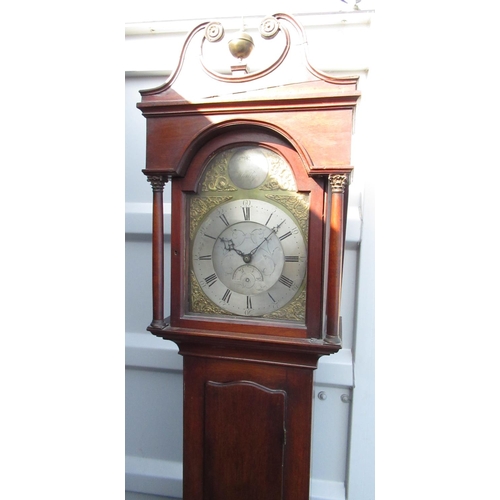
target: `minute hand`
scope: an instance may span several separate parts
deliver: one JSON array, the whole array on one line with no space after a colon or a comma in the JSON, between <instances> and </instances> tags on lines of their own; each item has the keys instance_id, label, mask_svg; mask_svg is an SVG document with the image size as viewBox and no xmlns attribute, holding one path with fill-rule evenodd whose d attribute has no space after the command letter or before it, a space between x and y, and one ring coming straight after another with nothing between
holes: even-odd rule
<instances>
[{"instance_id":1,"label":"minute hand","mask_svg":"<svg viewBox=\"0 0 500 500\"><path fill-rule=\"evenodd\" d=\"M248 255L253 256L263 243L266 242L271 235L276 233L281 225L285 222L283 221L274 228L272 230L263 240L260 244L251 251Z\"/></svg>"}]
</instances>

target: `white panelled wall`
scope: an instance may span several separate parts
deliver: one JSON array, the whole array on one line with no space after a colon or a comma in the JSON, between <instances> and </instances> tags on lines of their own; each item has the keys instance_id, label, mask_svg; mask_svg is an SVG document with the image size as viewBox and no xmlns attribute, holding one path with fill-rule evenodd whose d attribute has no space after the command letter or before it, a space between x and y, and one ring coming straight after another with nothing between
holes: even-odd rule
<instances>
[{"instance_id":1,"label":"white panelled wall","mask_svg":"<svg viewBox=\"0 0 500 500\"><path fill-rule=\"evenodd\" d=\"M322 358L315 373L314 397L311 499L338 500L374 500L374 388L373 213L374 206L369 157L364 153L368 106L370 99L368 51L374 14L370 9L327 14L305 13L296 16L306 29L311 61L317 68L334 74L357 74L362 95L356 114L352 156L355 172L349 201L342 309L343 325L343 349L335 355ZM148 499L153 495L169 498L182 498L182 359L175 344L155 337L145 330L151 320L151 188L141 170L145 165L145 137L146 121L135 105L140 99L139 90L159 86L175 67L185 35L206 17L187 21L166 21L159 16L156 21L144 17L126 24L125 60L126 68L126 335L126 500ZM168 184L165 191L165 256L169 257L171 209ZM168 316L170 295L168 289L169 277L167 261L165 310ZM223 23L241 22L241 18L226 16ZM255 11L255 19L260 19L270 12ZM296 14L296 9L286 12Z\"/></svg>"}]
</instances>

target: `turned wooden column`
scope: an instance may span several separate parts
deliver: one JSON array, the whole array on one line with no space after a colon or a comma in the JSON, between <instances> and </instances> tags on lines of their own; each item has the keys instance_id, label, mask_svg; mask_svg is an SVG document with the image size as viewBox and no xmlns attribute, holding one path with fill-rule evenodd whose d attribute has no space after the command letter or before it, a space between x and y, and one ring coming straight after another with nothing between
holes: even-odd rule
<instances>
[{"instance_id":1,"label":"turned wooden column","mask_svg":"<svg viewBox=\"0 0 500 500\"><path fill-rule=\"evenodd\" d=\"M147 179L151 184L153 192L152 234L152 285L153 307L153 319L151 325L153 327L162 327L165 325L164 316L164 235L163 212L163 196L164 186L166 181L163 176L148 176Z\"/></svg>"},{"instance_id":2,"label":"turned wooden column","mask_svg":"<svg viewBox=\"0 0 500 500\"><path fill-rule=\"evenodd\" d=\"M341 344L340 314L342 283L343 255L345 228L345 191L348 181L348 176L345 174L331 174L329 178L331 193L330 227L329 242L328 273L327 299L326 312L327 320L325 340L330 343Z\"/></svg>"}]
</instances>

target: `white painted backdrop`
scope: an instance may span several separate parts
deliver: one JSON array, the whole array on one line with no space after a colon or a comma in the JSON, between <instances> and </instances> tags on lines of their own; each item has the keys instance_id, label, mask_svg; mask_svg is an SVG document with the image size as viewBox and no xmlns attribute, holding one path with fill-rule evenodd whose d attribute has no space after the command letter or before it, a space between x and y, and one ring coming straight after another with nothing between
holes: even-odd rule
<instances>
[{"instance_id":1,"label":"white painted backdrop","mask_svg":"<svg viewBox=\"0 0 500 500\"><path fill-rule=\"evenodd\" d=\"M265 7L258 2L244 12L219 7L197 6L194 12L185 4L174 8L152 2L138 8L127 7L125 47L126 203L126 488L126 500L145 499L153 495L174 498L182 497L182 360L174 344L154 337L145 330L151 319L151 188L141 170L145 164L145 119L136 107L140 89L151 88L163 83L176 65L185 36L199 22L215 19L222 20L225 25L239 26L242 15L250 22L279 11L294 14L307 30L310 60L317 68L332 74L357 74L362 95L356 112L352 156L355 172L349 202L342 311L344 343L342 350L336 355L321 359L315 375L314 398L311 499L338 500L373 500L374 491L374 185L369 150L369 132L371 40L374 20L373 2L363 0L355 10L353 2L318 2L305 6L286 1L286 8L265 1ZM169 256L170 198L167 184L165 200L165 251ZM170 295L166 293L166 310L168 315Z\"/></svg>"}]
</instances>

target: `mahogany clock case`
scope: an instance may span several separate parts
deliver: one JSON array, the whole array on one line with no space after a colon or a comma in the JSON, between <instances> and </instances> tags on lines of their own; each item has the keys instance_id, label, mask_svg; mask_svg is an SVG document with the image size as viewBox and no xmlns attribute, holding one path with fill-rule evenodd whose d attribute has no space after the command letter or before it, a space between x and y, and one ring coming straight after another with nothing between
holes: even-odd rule
<instances>
[{"instance_id":1,"label":"mahogany clock case","mask_svg":"<svg viewBox=\"0 0 500 500\"><path fill-rule=\"evenodd\" d=\"M278 31L287 44L282 57L267 70L256 74L221 76L200 67L199 48L193 42L198 36L202 44L218 41L223 32L220 23L204 23L195 28L186 41L179 66L169 81L155 89L141 91L143 101L137 105L147 120L146 175L153 188L153 320L148 329L153 334L176 343L183 358L184 399L183 486L185 500L250 500L255 498L301 500L309 498L313 373L321 356L332 354L341 349L340 306L345 225L348 193L353 112L360 94L356 89L357 77L334 78L314 70L304 57L287 57L306 46L303 30L290 15L277 14L264 20L262 37L270 40ZM211 193L204 188L205 177L212 167L212 161L239 148L254 148L286 164L294 183L265 192L258 186L234 183L230 192L220 186ZM280 256L272 260L279 270L262 279L264 288L246 294L221 278L234 269L221 261L227 253L247 272L264 275L264 268L253 258L274 246ZM163 185L171 181L172 195L170 317L164 318L164 280ZM227 231L239 228L246 238L261 230L250 246L243 246ZM279 293L283 301L275 308L262 305L256 314L258 298L277 299ZM296 236L294 250L279 242L294 231ZM281 216L276 223L262 215L273 208ZM244 302L244 311L227 306L229 298ZM227 286L204 293L217 279ZM283 201L283 195L302 205L300 210ZM195 214L194 205L208 202L201 215ZM294 294L273 287L295 287ZM267 30L271 25L277 29L271 37ZM295 276L287 270L297 265ZM204 236L216 243L202 241Z\"/></svg>"}]
</instances>

